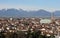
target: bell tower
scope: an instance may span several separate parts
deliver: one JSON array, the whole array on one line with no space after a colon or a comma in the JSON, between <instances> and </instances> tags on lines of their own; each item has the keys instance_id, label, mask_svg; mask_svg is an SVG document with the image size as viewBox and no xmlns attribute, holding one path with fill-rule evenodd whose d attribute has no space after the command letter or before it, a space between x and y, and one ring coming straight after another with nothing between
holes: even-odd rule
<instances>
[{"instance_id":1,"label":"bell tower","mask_svg":"<svg viewBox=\"0 0 60 38\"><path fill-rule=\"evenodd\" d=\"M54 13L51 13L51 21L54 22L55 20Z\"/></svg>"}]
</instances>

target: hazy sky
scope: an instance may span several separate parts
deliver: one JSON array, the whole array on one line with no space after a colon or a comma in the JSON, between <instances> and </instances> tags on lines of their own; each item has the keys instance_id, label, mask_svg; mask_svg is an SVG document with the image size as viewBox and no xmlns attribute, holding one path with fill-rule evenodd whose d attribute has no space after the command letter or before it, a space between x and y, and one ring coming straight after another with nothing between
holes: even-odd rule
<instances>
[{"instance_id":1,"label":"hazy sky","mask_svg":"<svg viewBox=\"0 0 60 38\"><path fill-rule=\"evenodd\" d=\"M60 10L60 0L0 0L0 9L9 8L15 8L19 9L20 8L28 10L32 10L43 9L51 11L58 10Z\"/></svg>"}]
</instances>

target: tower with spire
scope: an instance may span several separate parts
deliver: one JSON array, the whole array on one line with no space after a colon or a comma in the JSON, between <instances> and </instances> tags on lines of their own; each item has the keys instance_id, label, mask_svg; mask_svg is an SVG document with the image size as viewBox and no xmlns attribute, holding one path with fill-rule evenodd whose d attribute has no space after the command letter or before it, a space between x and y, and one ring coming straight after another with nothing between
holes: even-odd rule
<instances>
[{"instance_id":1,"label":"tower with spire","mask_svg":"<svg viewBox=\"0 0 60 38\"><path fill-rule=\"evenodd\" d=\"M51 19L53 23L55 20L54 13L51 13Z\"/></svg>"}]
</instances>

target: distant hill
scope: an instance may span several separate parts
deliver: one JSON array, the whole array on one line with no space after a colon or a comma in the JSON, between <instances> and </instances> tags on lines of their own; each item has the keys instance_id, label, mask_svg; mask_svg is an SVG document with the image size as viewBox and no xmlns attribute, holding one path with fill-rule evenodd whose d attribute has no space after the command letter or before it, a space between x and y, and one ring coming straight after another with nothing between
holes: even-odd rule
<instances>
[{"instance_id":1,"label":"distant hill","mask_svg":"<svg viewBox=\"0 0 60 38\"><path fill-rule=\"evenodd\" d=\"M36 11L26 11L22 9L19 10L15 9L9 9L5 10L7 9L4 9L0 10L0 17L41 17L50 16L51 14L51 12L41 9ZM60 11L55 11L54 14L56 16L60 16Z\"/></svg>"},{"instance_id":2,"label":"distant hill","mask_svg":"<svg viewBox=\"0 0 60 38\"><path fill-rule=\"evenodd\" d=\"M56 11L55 10L54 15L58 17L59 15L60 17L60 11Z\"/></svg>"}]
</instances>

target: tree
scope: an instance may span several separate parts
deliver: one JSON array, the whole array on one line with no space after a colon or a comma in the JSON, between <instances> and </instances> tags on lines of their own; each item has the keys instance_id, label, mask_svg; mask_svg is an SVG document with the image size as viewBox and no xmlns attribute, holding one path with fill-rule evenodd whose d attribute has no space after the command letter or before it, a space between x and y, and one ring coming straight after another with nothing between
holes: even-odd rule
<instances>
[{"instance_id":1,"label":"tree","mask_svg":"<svg viewBox=\"0 0 60 38\"><path fill-rule=\"evenodd\" d=\"M41 31L34 31L32 34L32 38L39 38L41 33Z\"/></svg>"}]
</instances>

